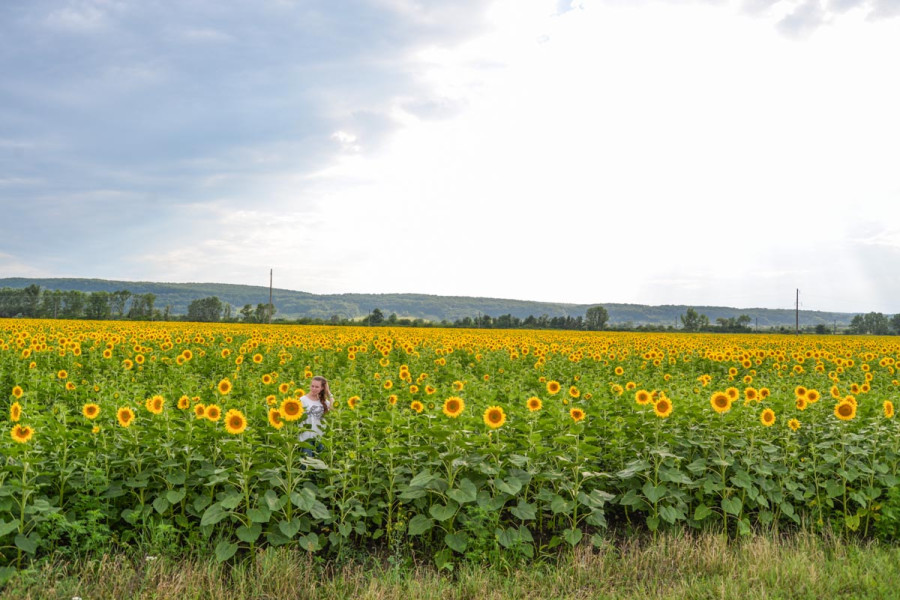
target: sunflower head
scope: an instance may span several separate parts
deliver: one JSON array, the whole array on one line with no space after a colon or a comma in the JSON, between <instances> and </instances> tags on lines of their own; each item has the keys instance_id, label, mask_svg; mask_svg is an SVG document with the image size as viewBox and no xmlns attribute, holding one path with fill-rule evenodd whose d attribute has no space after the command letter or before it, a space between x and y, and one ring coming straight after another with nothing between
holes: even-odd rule
<instances>
[{"instance_id":1,"label":"sunflower head","mask_svg":"<svg viewBox=\"0 0 900 600\"><path fill-rule=\"evenodd\" d=\"M99 415L100 409L99 405L92 403L86 403L82 409L82 413L84 417L91 420L95 419Z\"/></svg>"},{"instance_id":2,"label":"sunflower head","mask_svg":"<svg viewBox=\"0 0 900 600\"><path fill-rule=\"evenodd\" d=\"M798 431L801 426L800 422L795 418L789 420L787 424L789 428L793 431Z\"/></svg>"},{"instance_id":3,"label":"sunflower head","mask_svg":"<svg viewBox=\"0 0 900 600\"><path fill-rule=\"evenodd\" d=\"M228 378L224 378L218 383L217 387L218 391L221 395L225 395L229 394L232 389L233 385Z\"/></svg>"},{"instance_id":4,"label":"sunflower head","mask_svg":"<svg viewBox=\"0 0 900 600\"><path fill-rule=\"evenodd\" d=\"M538 411L542 409L542 403L541 399L535 396L531 396L527 401L527 407L530 412Z\"/></svg>"},{"instance_id":5,"label":"sunflower head","mask_svg":"<svg viewBox=\"0 0 900 600\"><path fill-rule=\"evenodd\" d=\"M21 398L24 393L23 389L19 386L17 385L13 387L12 392L13 397L17 400Z\"/></svg>"},{"instance_id":6,"label":"sunflower head","mask_svg":"<svg viewBox=\"0 0 900 600\"><path fill-rule=\"evenodd\" d=\"M506 416L501 406L490 406L485 411L483 415L483 421L490 429L496 429L500 427L505 423Z\"/></svg>"},{"instance_id":7,"label":"sunflower head","mask_svg":"<svg viewBox=\"0 0 900 600\"><path fill-rule=\"evenodd\" d=\"M214 422L218 421L221 417L221 409L218 405L210 404L205 409L205 418L209 420Z\"/></svg>"},{"instance_id":8,"label":"sunflower head","mask_svg":"<svg viewBox=\"0 0 900 600\"><path fill-rule=\"evenodd\" d=\"M673 408L671 401L666 397L660 397L654 405L654 412L656 416L662 418L666 418L671 415Z\"/></svg>"},{"instance_id":9,"label":"sunflower head","mask_svg":"<svg viewBox=\"0 0 900 600\"><path fill-rule=\"evenodd\" d=\"M645 405L651 402L651 394L648 390L640 389L635 394L635 402L640 405Z\"/></svg>"},{"instance_id":10,"label":"sunflower head","mask_svg":"<svg viewBox=\"0 0 900 600\"><path fill-rule=\"evenodd\" d=\"M715 392L711 397L710 402L712 407L717 413L722 414L728 412L731 408L732 400L725 392Z\"/></svg>"},{"instance_id":11,"label":"sunflower head","mask_svg":"<svg viewBox=\"0 0 900 600\"><path fill-rule=\"evenodd\" d=\"M301 402L294 398L287 398L282 401L279 411L282 417L285 421L294 421L302 417L304 410Z\"/></svg>"},{"instance_id":12,"label":"sunflower head","mask_svg":"<svg viewBox=\"0 0 900 600\"><path fill-rule=\"evenodd\" d=\"M247 421L242 412L236 409L230 409L225 416L225 428L228 433L235 435L243 433L247 426Z\"/></svg>"},{"instance_id":13,"label":"sunflower head","mask_svg":"<svg viewBox=\"0 0 900 600\"><path fill-rule=\"evenodd\" d=\"M13 402L10 408L10 422L17 422L21 419L22 408L19 402Z\"/></svg>"},{"instance_id":14,"label":"sunflower head","mask_svg":"<svg viewBox=\"0 0 900 600\"><path fill-rule=\"evenodd\" d=\"M447 417L456 418L464 411L465 403L461 397L451 396L445 400L443 407L443 412Z\"/></svg>"},{"instance_id":15,"label":"sunflower head","mask_svg":"<svg viewBox=\"0 0 900 600\"><path fill-rule=\"evenodd\" d=\"M852 420L856 415L856 404L845 399L845 400L835 405L834 414L838 419L845 421Z\"/></svg>"},{"instance_id":16,"label":"sunflower head","mask_svg":"<svg viewBox=\"0 0 900 600\"><path fill-rule=\"evenodd\" d=\"M572 408L569 412L570 416L573 421L578 422L584 419L586 415L582 409L578 408Z\"/></svg>"},{"instance_id":17,"label":"sunflower head","mask_svg":"<svg viewBox=\"0 0 900 600\"><path fill-rule=\"evenodd\" d=\"M23 444L28 442L32 437L34 433L34 429L28 426L17 424L11 429L11 437L15 442Z\"/></svg>"},{"instance_id":18,"label":"sunflower head","mask_svg":"<svg viewBox=\"0 0 900 600\"><path fill-rule=\"evenodd\" d=\"M190 399L187 395L182 395L179 399L177 405L178 409L184 410L190 407Z\"/></svg>"},{"instance_id":19,"label":"sunflower head","mask_svg":"<svg viewBox=\"0 0 900 600\"><path fill-rule=\"evenodd\" d=\"M547 382L546 387L548 394L554 395L559 392L561 388L560 383L554 380L552 380Z\"/></svg>"},{"instance_id":20,"label":"sunflower head","mask_svg":"<svg viewBox=\"0 0 900 600\"><path fill-rule=\"evenodd\" d=\"M276 429L280 429L284 426L284 422L280 410L276 408L270 408L268 412L268 421L271 426Z\"/></svg>"},{"instance_id":21,"label":"sunflower head","mask_svg":"<svg viewBox=\"0 0 900 600\"><path fill-rule=\"evenodd\" d=\"M119 424L123 427L130 427L135 417L135 413L131 408L127 407L120 407L117 411L117 420Z\"/></svg>"},{"instance_id":22,"label":"sunflower head","mask_svg":"<svg viewBox=\"0 0 900 600\"><path fill-rule=\"evenodd\" d=\"M883 403L883 411L885 418L892 419L894 416L894 407L893 403L889 400L885 400Z\"/></svg>"},{"instance_id":23,"label":"sunflower head","mask_svg":"<svg viewBox=\"0 0 900 600\"><path fill-rule=\"evenodd\" d=\"M415 411L416 413L420 413L424 410L424 406L423 405L420 401L416 400L417 401L413 401L410 405L411 410Z\"/></svg>"},{"instance_id":24,"label":"sunflower head","mask_svg":"<svg viewBox=\"0 0 900 600\"><path fill-rule=\"evenodd\" d=\"M760 420L762 424L768 427L772 426L775 422L776 418L775 412L770 408L766 408L761 412L760 416Z\"/></svg>"}]
</instances>

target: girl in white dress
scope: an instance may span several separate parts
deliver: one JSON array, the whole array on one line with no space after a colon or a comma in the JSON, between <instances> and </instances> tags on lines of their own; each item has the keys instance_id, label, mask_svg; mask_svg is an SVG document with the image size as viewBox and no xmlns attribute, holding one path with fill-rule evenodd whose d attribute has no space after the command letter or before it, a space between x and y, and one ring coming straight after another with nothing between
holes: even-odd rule
<instances>
[{"instance_id":1,"label":"girl in white dress","mask_svg":"<svg viewBox=\"0 0 900 600\"><path fill-rule=\"evenodd\" d=\"M306 416L301 426L303 430L299 435L299 441L306 442L315 447L315 451L309 448L303 448L303 452L310 456L314 455L316 451L320 451L324 448L318 440L322 433L322 419L332 409L334 400L329 388L328 382L323 376L314 376L310 383L310 391L300 399Z\"/></svg>"}]
</instances>

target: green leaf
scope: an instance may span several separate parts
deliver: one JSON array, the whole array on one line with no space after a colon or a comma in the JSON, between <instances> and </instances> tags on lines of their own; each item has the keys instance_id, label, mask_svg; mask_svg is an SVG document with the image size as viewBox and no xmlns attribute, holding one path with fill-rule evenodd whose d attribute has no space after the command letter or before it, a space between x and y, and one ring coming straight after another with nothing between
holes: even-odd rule
<instances>
[{"instance_id":1,"label":"green leaf","mask_svg":"<svg viewBox=\"0 0 900 600\"><path fill-rule=\"evenodd\" d=\"M217 562L221 563L231 558L235 554L238 549L238 544L225 541L220 541L215 548L215 555Z\"/></svg>"},{"instance_id":2,"label":"green leaf","mask_svg":"<svg viewBox=\"0 0 900 600\"><path fill-rule=\"evenodd\" d=\"M658 529L660 521L659 517L653 516L655 517L647 517L646 523L649 529L654 532Z\"/></svg>"},{"instance_id":3,"label":"green leaf","mask_svg":"<svg viewBox=\"0 0 900 600\"><path fill-rule=\"evenodd\" d=\"M247 515L250 520L255 523L259 523L263 524L268 523L271 517L271 512L268 508L264 507L259 507L248 510Z\"/></svg>"},{"instance_id":4,"label":"green leaf","mask_svg":"<svg viewBox=\"0 0 900 600\"><path fill-rule=\"evenodd\" d=\"M576 528L566 530L563 534L563 537L568 544L573 547L581 541L583 534L581 530Z\"/></svg>"},{"instance_id":5,"label":"green leaf","mask_svg":"<svg viewBox=\"0 0 900 600\"><path fill-rule=\"evenodd\" d=\"M185 482L185 473L170 473L166 478L167 481L174 486L183 485Z\"/></svg>"},{"instance_id":6,"label":"green leaf","mask_svg":"<svg viewBox=\"0 0 900 600\"><path fill-rule=\"evenodd\" d=\"M505 481L501 479L494 479L495 487L502 492L514 496L522 489L522 484L518 479L510 478L509 480Z\"/></svg>"},{"instance_id":7,"label":"green leaf","mask_svg":"<svg viewBox=\"0 0 900 600\"><path fill-rule=\"evenodd\" d=\"M431 529L434 523L430 517L420 514L410 519L408 526L408 534L412 536L419 535Z\"/></svg>"},{"instance_id":8,"label":"green leaf","mask_svg":"<svg viewBox=\"0 0 900 600\"><path fill-rule=\"evenodd\" d=\"M701 504L696 507L694 514L694 520L701 521L703 520L713 513L712 509L704 504Z\"/></svg>"},{"instance_id":9,"label":"green leaf","mask_svg":"<svg viewBox=\"0 0 900 600\"><path fill-rule=\"evenodd\" d=\"M243 497L238 493L232 493L223 498L219 503L224 509L228 510L232 510L238 507L243 499Z\"/></svg>"},{"instance_id":10,"label":"green leaf","mask_svg":"<svg viewBox=\"0 0 900 600\"><path fill-rule=\"evenodd\" d=\"M464 504L476 501L477 495L477 490L475 486L468 478L464 478L460 483L459 488L450 490L447 493L448 496L460 504Z\"/></svg>"},{"instance_id":11,"label":"green leaf","mask_svg":"<svg viewBox=\"0 0 900 600\"><path fill-rule=\"evenodd\" d=\"M459 505L452 501L446 505L438 504L433 504L428 511L435 520L443 522L451 518L455 515Z\"/></svg>"},{"instance_id":12,"label":"green leaf","mask_svg":"<svg viewBox=\"0 0 900 600\"><path fill-rule=\"evenodd\" d=\"M738 533L743 536L750 535L751 531L749 520L745 517L738 520Z\"/></svg>"},{"instance_id":13,"label":"green leaf","mask_svg":"<svg viewBox=\"0 0 900 600\"><path fill-rule=\"evenodd\" d=\"M19 526L19 522L14 520L7 522L0 520L0 537L5 536L12 532L17 530Z\"/></svg>"},{"instance_id":14,"label":"green leaf","mask_svg":"<svg viewBox=\"0 0 900 600\"><path fill-rule=\"evenodd\" d=\"M286 536L289 539L293 538L299 531L300 527L300 522L296 517L290 521L282 520L278 523L278 527L282 534Z\"/></svg>"},{"instance_id":15,"label":"green leaf","mask_svg":"<svg viewBox=\"0 0 900 600\"><path fill-rule=\"evenodd\" d=\"M308 488L304 488L297 492L293 492L290 497L293 504L302 511L310 511L313 507L316 501L316 497L313 491Z\"/></svg>"},{"instance_id":16,"label":"green leaf","mask_svg":"<svg viewBox=\"0 0 900 600\"><path fill-rule=\"evenodd\" d=\"M656 503L666 495L667 490L666 486L662 485L654 486L648 480L642 488L643 495L652 503Z\"/></svg>"},{"instance_id":17,"label":"green leaf","mask_svg":"<svg viewBox=\"0 0 900 600\"><path fill-rule=\"evenodd\" d=\"M222 508L220 504L216 503L208 507L201 518L201 526L213 525L219 522L227 516L227 512Z\"/></svg>"},{"instance_id":18,"label":"green leaf","mask_svg":"<svg viewBox=\"0 0 900 600\"><path fill-rule=\"evenodd\" d=\"M686 517L682 510L678 508L669 506L663 506L659 508L659 513L663 520L673 525L677 520L684 520Z\"/></svg>"},{"instance_id":19,"label":"green leaf","mask_svg":"<svg viewBox=\"0 0 900 600\"><path fill-rule=\"evenodd\" d=\"M511 514L524 521L536 519L536 509L534 505L523 500L520 500L516 507L510 509Z\"/></svg>"},{"instance_id":20,"label":"green leaf","mask_svg":"<svg viewBox=\"0 0 900 600\"><path fill-rule=\"evenodd\" d=\"M563 513L567 513L573 509L574 505L571 501L567 501L557 494L551 502L551 511L555 514Z\"/></svg>"},{"instance_id":21,"label":"green leaf","mask_svg":"<svg viewBox=\"0 0 900 600\"><path fill-rule=\"evenodd\" d=\"M426 469L417 474L408 484L411 487L423 487L436 478L430 471Z\"/></svg>"},{"instance_id":22,"label":"green leaf","mask_svg":"<svg viewBox=\"0 0 900 600\"><path fill-rule=\"evenodd\" d=\"M166 512L171 506L167 498L163 496L159 496L153 501L153 506L157 513L162 514Z\"/></svg>"},{"instance_id":23,"label":"green leaf","mask_svg":"<svg viewBox=\"0 0 900 600\"><path fill-rule=\"evenodd\" d=\"M665 468L661 468L659 474L661 479L664 481L685 485L690 485L694 482L685 474L677 469Z\"/></svg>"},{"instance_id":24,"label":"green leaf","mask_svg":"<svg viewBox=\"0 0 900 600\"><path fill-rule=\"evenodd\" d=\"M314 533L310 533L305 536L298 537L298 543L300 548L309 552L317 552L321 547L319 537Z\"/></svg>"},{"instance_id":25,"label":"green leaf","mask_svg":"<svg viewBox=\"0 0 900 600\"><path fill-rule=\"evenodd\" d=\"M826 492L828 498L834 498L843 494L844 488L842 483L834 480L829 480L825 485Z\"/></svg>"},{"instance_id":26,"label":"green leaf","mask_svg":"<svg viewBox=\"0 0 900 600\"><path fill-rule=\"evenodd\" d=\"M316 500L313 504L309 511L311 516L316 519L322 521L326 521L331 519L331 514L327 507L320 501Z\"/></svg>"},{"instance_id":27,"label":"green leaf","mask_svg":"<svg viewBox=\"0 0 900 600\"><path fill-rule=\"evenodd\" d=\"M237 537L242 541L246 543L252 543L256 541L261 534L262 528L259 523L255 523L250 526L242 526L237 528L236 533Z\"/></svg>"},{"instance_id":28,"label":"green leaf","mask_svg":"<svg viewBox=\"0 0 900 600\"><path fill-rule=\"evenodd\" d=\"M466 535L460 531L456 533L449 533L445 535L444 540L446 545L453 550L459 553L463 553L467 547L468 539Z\"/></svg>"},{"instance_id":29,"label":"green leaf","mask_svg":"<svg viewBox=\"0 0 900 600\"><path fill-rule=\"evenodd\" d=\"M34 554L37 549L37 543L31 538L19 532L15 538L15 543L16 547L29 554Z\"/></svg>"},{"instance_id":30,"label":"green leaf","mask_svg":"<svg viewBox=\"0 0 900 600\"><path fill-rule=\"evenodd\" d=\"M616 473L617 477L624 480L630 478L639 473L646 471L650 466L649 462L642 460L635 460L627 464L626 468Z\"/></svg>"},{"instance_id":31,"label":"green leaf","mask_svg":"<svg viewBox=\"0 0 900 600\"><path fill-rule=\"evenodd\" d=\"M11 566L0 567L0 587L7 583L12 576L16 573L16 568Z\"/></svg>"},{"instance_id":32,"label":"green leaf","mask_svg":"<svg viewBox=\"0 0 900 600\"><path fill-rule=\"evenodd\" d=\"M742 500L738 497L733 497L729 498L723 498L721 502L721 507L725 512L736 516L740 514L743 506Z\"/></svg>"},{"instance_id":33,"label":"green leaf","mask_svg":"<svg viewBox=\"0 0 900 600\"><path fill-rule=\"evenodd\" d=\"M273 490L270 489L264 494L263 499L270 510L273 511L279 510L283 505L283 504L277 493Z\"/></svg>"},{"instance_id":34,"label":"green leaf","mask_svg":"<svg viewBox=\"0 0 900 600\"><path fill-rule=\"evenodd\" d=\"M495 530L495 534L501 546L508 548L515 546L519 540L519 534L518 530L514 528L502 529L499 528Z\"/></svg>"},{"instance_id":35,"label":"green leaf","mask_svg":"<svg viewBox=\"0 0 900 600\"><path fill-rule=\"evenodd\" d=\"M175 490L175 489L167 491L166 498L172 505L176 504L180 502L184 499L186 491L182 488Z\"/></svg>"}]
</instances>

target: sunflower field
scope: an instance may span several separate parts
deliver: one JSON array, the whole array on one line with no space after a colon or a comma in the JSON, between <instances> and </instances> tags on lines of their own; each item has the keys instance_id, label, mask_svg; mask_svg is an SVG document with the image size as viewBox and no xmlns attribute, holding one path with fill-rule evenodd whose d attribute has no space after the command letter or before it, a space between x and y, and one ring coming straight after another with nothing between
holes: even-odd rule
<instances>
[{"instance_id":1,"label":"sunflower field","mask_svg":"<svg viewBox=\"0 0 900 600\"><path fill-rule=\"evenodd\" d=\"M441 569L461 560L510 561L546 556L579 544L602 543L607 531L709 530L736 537L757 531L800 529L895 540L900 533L900 430L893 414L900 387L900 344L893 338L834 336L707 335L366 328L213 324L8 320L0 321L0 391L3 425L0 477L0 567L8 572L33 557L115 546L150 548L209 548L221 562L265 546L293 545L334 558L375 551L433 561ZM326 416L319 451L298 440L304 420L301 398L314 374L328 377L336 406Z\"/></svg>"}]
</instances>

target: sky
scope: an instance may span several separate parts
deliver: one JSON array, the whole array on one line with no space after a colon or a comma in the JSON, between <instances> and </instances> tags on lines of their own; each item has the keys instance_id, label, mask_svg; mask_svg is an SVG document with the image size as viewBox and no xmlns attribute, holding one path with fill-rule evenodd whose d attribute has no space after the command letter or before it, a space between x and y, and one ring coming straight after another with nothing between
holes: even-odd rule
<instances>
[{"instance_id":1,"label":"sky","mask_svg":"<svg viewBox=\"0 0 900 600\"><path fill-rule=\"evenodd\" d=\"M268 284L272 268L275 287L315 293L417 293L562 302L793 308L797 288L803 310L900 313L900 0L233 0L35 0L0 3L0 277L83 277L137 281Z\"/></svg>"}]
</instances>

